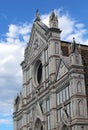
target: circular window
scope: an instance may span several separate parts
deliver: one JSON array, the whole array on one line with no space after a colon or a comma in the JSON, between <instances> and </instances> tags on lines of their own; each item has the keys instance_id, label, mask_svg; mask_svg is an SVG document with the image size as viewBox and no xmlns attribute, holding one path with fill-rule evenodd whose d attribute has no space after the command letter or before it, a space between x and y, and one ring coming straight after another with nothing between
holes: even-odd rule
<instances>
[{"instance_id":1,"label":"circular window","mask_svg":"<svg viewBox=\"0 0 88 130\"><path fill-rule=\"evenodd\" d=\"M38 60L35 65L34 68L34 78L36 85L40 84L42 80L42 62L39 60Z\"/></svg>"}]
</instances>

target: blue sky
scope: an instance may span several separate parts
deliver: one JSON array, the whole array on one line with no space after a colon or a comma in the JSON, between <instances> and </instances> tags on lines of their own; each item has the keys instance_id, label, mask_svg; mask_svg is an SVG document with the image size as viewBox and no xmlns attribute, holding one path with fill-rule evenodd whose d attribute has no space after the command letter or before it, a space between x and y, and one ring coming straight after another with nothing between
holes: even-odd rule
<instances>
[{"instance_id":1,"label":"blue sky","mask_svg":"<svg viewBox=\"0 0 88 130\"><path fill-rule=\"evenodd\" d=\"M13 103L15 96L16 98L17 93L19 93L22 88L22 74L20 64L23 59L24 49L29 39L32 24L34 20L35 16L36 9L39 9L41 19L48 27L48 24L49 16L52 10L55 10L58 16L59 22L59 26L62 31L61 39L64 40L68 41L72 41L72 38L75 37L77 42L88 45L88 1L78 0L0 0L0 88L1 92L0 97L0 130L13 130L13 122L12 118L13 108Z\"/></svg>"}]
</instances>

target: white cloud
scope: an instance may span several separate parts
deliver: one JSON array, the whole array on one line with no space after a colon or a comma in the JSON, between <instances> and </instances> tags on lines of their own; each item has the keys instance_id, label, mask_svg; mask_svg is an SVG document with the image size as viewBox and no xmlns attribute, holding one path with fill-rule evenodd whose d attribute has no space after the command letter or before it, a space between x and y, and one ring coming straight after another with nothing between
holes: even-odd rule
<instances>
[{"instance_id":1,"label":"white cloud","mask_svg":"<svg viewBox=\"0 0 88 130\"><path fill-rule=\"evenodd\" d=\"M62 38L65 39L69 36L67 35L71 35L69 34L73 33L74 29L73 31L74 27L74 24L75 22L71 20L68 16L69 15L65 16L64 15L60 17L59 20L59 27L61 28L62 32Z\"/></svg>"},{"instance_id":2,"label":"white cloud","mask_svg":"<svg viewBox=\"0 0 88 130\"><path fill-rule=\"evenodd\" d=\"M13 38L17 37L19 31L17 26L12 24L10 25L9 26L9 32L6 34L8 38L9 37Z\"/></svg>"},{"instance_id":3,"label":"white cloud","mask_svg":"<svg viewBox=\"0 0 88 130\"><path fill-rule=\"evenodd\" d=\"M7 124L11 122L8 118L8 116L12 116L13 104L14 98L16 97L17 93L19 93L22 88L22 75L20 63L21 63L24 57L23 55L24 53L24 48L25 48L28 41L29 33L30 35L31 24L23 23L25 24L16 25L12 24L8 26L8 32L6 34L6 38L2 41L0 41L0 92L1 90L0 99L0 123ZM5 120L4 118L5 116Z\"/></svg>"},{"instance_id":4,"label":"white cloud","mask_svg":"<svg viewBox=\"0 0 88 130\"><path fill-rule=\"evenodd\" d=\"M32 24L26 23L24 23L23 26L19 26L19 34L24 35L29 34L29 30L31 30L31 28Z\"/></svg>"},{"instance_id":5,"label":"white cloud","mask_svg":"<svg viewBox=\"0 0 88 130\"><path fill-rule=\"evenodd\" d=\"M12 120L10 119L0 119L0 124L4 124L2 125L6 124L4 125L8 124L12 124Z\"/></svg>"},{"instance_id":6,"label":"white cloud","mask_svg":"<svg viewBox=\"0 0 88 130\"><path fill-rule=\"evenodd\" d=\"M79 23L75 25L78 29L80 29L84 28L84 24L80 23Z\"/></svg>"},{"instance_id":7,"label":"white cloud","mask_svg":"<svg viewBox=\"0 0 88 130\"><path fill-rule=\"evenodd\" d=\"M7 42L11 43L15 43L13 42L18 43L21 42L19 40L20 38L22 42L22 40L26 42L28 41L28 39L29 33L31 29L31 26L33 26L29 23L24 23L20 25L15 25L13 24L9 25L9 30L6 34L7 39L6 37Z\"/></svg>"},{"instance_id":8,"label":"white cloud","mask_svg":"<svg viewBox=\"0 0 88 130\"><path fill-rule=\"evenodd\" d=\"M42 15L41 18L42 22L49 27L49 17L50 13L48 14Z\"/></svg>"}]
</instances>

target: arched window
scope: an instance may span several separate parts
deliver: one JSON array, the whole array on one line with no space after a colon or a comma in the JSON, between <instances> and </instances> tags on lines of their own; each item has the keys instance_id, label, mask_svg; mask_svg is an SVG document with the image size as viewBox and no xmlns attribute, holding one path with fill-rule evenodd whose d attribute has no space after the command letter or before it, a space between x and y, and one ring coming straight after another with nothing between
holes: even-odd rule
<instances>
[{"instance_id":1,"label":"arched window","mask_svg":"<svg viewBox=\"0 0 88 130\"><path fill-rule=\"evenodd\" d=\"M79 116L82 116L83 114L83 102L80 100L78 103L78 112Z\"/></svg>"},{"instance_id":2,"label":"arched window","mask_svg":"<svg viewBox=\"0 0 88 130\"><path fill-rule=\"evenodd\" d=\"M77 92L81 93L82 91L82 85L80 81L77 83Z\"/></svg>"}]
</instances>

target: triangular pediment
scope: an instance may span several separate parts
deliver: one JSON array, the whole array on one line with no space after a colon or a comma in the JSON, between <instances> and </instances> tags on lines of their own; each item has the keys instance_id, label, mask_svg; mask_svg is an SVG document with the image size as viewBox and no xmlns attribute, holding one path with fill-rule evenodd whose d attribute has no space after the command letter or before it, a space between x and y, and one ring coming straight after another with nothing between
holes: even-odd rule
<instances>
[{"instance_id":1,"label":"triangular pediment","mask_svg":"<svg viewBox=\"0 0 88 130\"><path fill-rule=\"evenodd\" d=\"M31 49L30 53L36 52L37 51L43 46L44 42L43 43L42 39L36 31L33 38L32 46L31 44Z\"/></svg>"},{"instance_id":2,"label":"triangular pediment","mask_svg":"<svg viewBox=\"0 0 88 130\"><path fill-rule=\"evenodd\" d=\"M64 76L68 71L68 69L64 62L63 63L62 59L59 65L57 76L57 80Z\"/></svg>"},{"instance_id":3,"label":"triangular pediment","mask_svg":"<svg viewBox=\"0 0 88 130\"><path fill-rule=\"evenodd\" d=\"M35 53L36 55L36 51L37 53L39 49L45 44L46 44L46 36L47 38L46 33L48 31L48 27L46 26L41 22L38 21L34 23L32 29L29 42L28 45L30 49L30 55L34 54Z\"/></svg>"}]
</instances>

